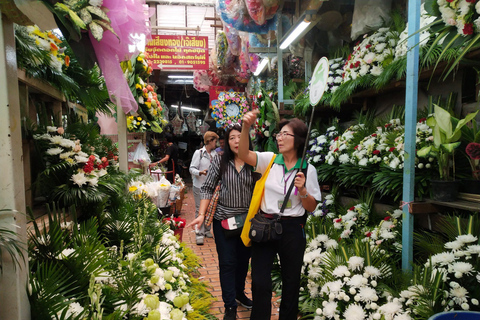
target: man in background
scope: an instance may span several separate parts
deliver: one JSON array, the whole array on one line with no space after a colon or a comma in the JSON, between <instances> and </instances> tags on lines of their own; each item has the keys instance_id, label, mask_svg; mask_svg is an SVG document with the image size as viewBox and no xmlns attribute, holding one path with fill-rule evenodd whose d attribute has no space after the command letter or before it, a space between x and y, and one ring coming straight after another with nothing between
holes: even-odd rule
<instances>
[{"instance_id":1,"label":"man in background","mask_svg":"<svg viewBox=\"0 0 480 320\"><path fill-rule=\"evenodd\" d=\"M162 159L157 162L151 163L150 167L156 166L155 165L167 162L167 170L166 179L170 181L173 185L175 181L175 173L177 172L176 167L178 163L178 146L174 142L174 138L171 133L167 133L165 136L167 143L167 147L165 155Z\"/></svg>"}]
</instances>

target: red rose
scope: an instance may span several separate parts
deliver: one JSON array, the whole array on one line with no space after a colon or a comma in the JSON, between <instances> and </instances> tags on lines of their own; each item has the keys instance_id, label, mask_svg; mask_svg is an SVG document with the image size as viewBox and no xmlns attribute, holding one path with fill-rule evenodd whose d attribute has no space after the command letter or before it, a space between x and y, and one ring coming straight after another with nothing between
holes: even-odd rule
<instances>
[{"instance_id":1,"label":"red rose","mask_svg":"<svg viewBox=\"0 0 480 320\"><path fill-rule=\"evenodd\" d=\"M391 147L389 150L389 152L393 152L395 149L395 147Z\"/></svg>"},{"instance_id":2,"label":"red rose","mask_svg":"<svg viewBox=\"0 0 480 320\"><path fill-rule=\"evenodd\" d=\"M421 122L419 123L426 121L426 118L422 118L417 122Z\"/></svg>"},{"instance_id":3,"label":"red rose","mask_svg":"<svg viewBox=\"0 0 480 320\"><path fill-rule=\"evenodd\" d=\"M387 125L386 123L384 127L387 128L393 124L389 123Z\"/></svg>"},{"instance_id":4,"label":"red rose","mask_svg":"<svg viewBox=\"0 0 480 320\"><path fill-rule=\"evenodd\" d=\"M356 150L359 146L357 145L353 148Z\"/></svg>"},{"instance_id":5,"label":"red rose","mask_svg":"<svg viewBox=\"0 0 480 320\"><path fill-rule=\"evenodd\" d=\"M334 140L335 141L337 141L339 139L338 135Z\"/></svg>"},{"instance_id":6,"label":"red rose","mask_svg":"<svg viewBox=\"0 0 480 320\"><path fill-rule=\"evenodd\" d=\"M375 137L378 135L375 133L370 136Z\"/></svg>"},{"instance_id":7,"label":"red rose","mask_svg":"<svg viewBox=\"0 0 480 320\"><path fill-rule=\"evenodd\" d=\"M367 44L365 48L368 49L371 47L371 44L368 44L368 46Z\"/></svg>"},{"instance_id":8,"label":"red rose","mask_svg":"<svg viewBox=\"0 0 480 320\"><path fill-rule=\"evenodd\" d=\"M335 224L336 223L339 223L343 220L340 218L336 219L334 219Z\"/></svg>"},{"instance_id":9,"label":"red rose","mask_svg":"<svg viewBox=\"0 0 480 320\"><path fill-rule=\"evenodd\" d=\"M338 148L337 148L333 151L336 152L340 149Z\"/></svg>"},{"instance_id":10,"label":"red rose","mask_svg":"<svg viewBox=\"0 0 480 320\"><path fill-rule=\"evenodd\" d=\"M469 35L473 34L474 30L473 27L473 23L467 23L464 25L463 32L465 35Z\"/></svg>"},{"instance_id":11,"label":"red rose","mask_svg":"<svg viewBox=\"0 0 480 320\"><path fill-rule=\"evenodd\" d=\"M350 211L354 211L355 209L355 207L353 206L349 208Z\"/></svg>"},{"instance_id":12,"label":"red rose","mask_svg":"<svg viewBox=\"0 0 480 320\"><path fill-rule=\"evenodd\" d=\"M94 161L95 160L95 156L94 155L90 155L88 159L91 161Z\"/></svg>"},{"instance_id":13,"label":"red rose","mask_svg":"<svg viewBox=\"0 0 480 320\"><path fill-rule=\"evenodd\" d=\"M365 235L367 237L371 237L371 232L366 232Z\"/></svg>"},{"instance_id":14,"label":"red rose","mask_svg":"<svg viewBox=\"0 0 480 320\"><path fill-rule=\"evenodd\" d=\"M350 66L351 69L355 67L353 63L351 63Z\"/></svg>"},{"instance_id":15,"label":"red rose","mask_svg":"<svg viewBox=\"0 0 480 320\"><path fill-rule=\"evenodd\" d=\"M376 155L380 154L380 151L379 150L375 150L374 149L373 154Z\"/></svg>"},{"instance_id":16,"label":"red rose","mask_svg":"<svg viewBox=\"0 0 480 320\"><path fill-rule=\"evenodd\" d=\"M384 221L388 221L392 218L389 216L388 216L384 218Z\"/></svg>"}]
</instances>

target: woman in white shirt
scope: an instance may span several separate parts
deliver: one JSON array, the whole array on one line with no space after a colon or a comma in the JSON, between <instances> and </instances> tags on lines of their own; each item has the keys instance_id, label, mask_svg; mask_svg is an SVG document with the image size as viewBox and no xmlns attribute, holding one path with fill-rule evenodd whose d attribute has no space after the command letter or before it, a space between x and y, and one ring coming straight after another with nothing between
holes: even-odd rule
<instances>
[{"instance_id":1,"label":"woman in white shirt","mask_svg":"<svg viewBox=\"0 0 480 320\"><path fill-rule=\"evenodd\" d=\"M290 119L280 122L279 127L280 132L276 136L279 153L276 157L266 180L264 193L260 208L260 214L270 219L279 214L284 200L291 183L295 185L280 219L283 231L280 239L267 242L252 242L252 289L253 307L250 320L269 320L271 315L272 282L271 277L271 272L274 260L278 253L280 261L282 280L282 293L279 320L296 320L298 313L298 303L301 271L306 241L304 229L307 212L314 211L317 204L321 199L321 195L315 168L305 161L303 165L303 171L307 173L306 178L300 167L302 154L306 141L308 128L304 122L298 119ZM243 119L241 137L238 151L240 159L253 167L255 171L263 174L267 168L273 155L273 152L253 152L248 149L249 133L251 127L254 123L258 114L258 109L246 114Z\"/></svg>"}]
</instances>

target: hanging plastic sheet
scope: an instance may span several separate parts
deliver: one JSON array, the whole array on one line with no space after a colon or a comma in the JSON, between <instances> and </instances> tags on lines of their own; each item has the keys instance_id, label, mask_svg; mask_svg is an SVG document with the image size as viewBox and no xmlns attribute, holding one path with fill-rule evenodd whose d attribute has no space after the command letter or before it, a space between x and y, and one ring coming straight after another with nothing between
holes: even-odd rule
<instances>
[{"instance_id":1,"label":"hanging plastic sheet","mask_svg":"<svg viewBox=\"0 0 480 320\"><path fill-rule=\"evenodd\" d=\"M240 54L241 46L241 42L238 31L234 28L223 22L223 25L226 37L227 38L229 51L234 55L237 56Z\"/></svg>"},{"instance_id":2,"label":"hanging plastic sheet","mask_svg":"<svg viewBox=\"0 0 480 320\"><path fill-rule=\"evenodd\" d=\"M103 5L108 9L107 14L111 21L111 25L119 37L110 32L104 32L102 41L96 41L90 33L90 38L100 67L102 71L110 97L113 102L121 105L125 113L138 110L138 106L124 77L120 62L131 58L133 54L138 54L138 49L130 51L131 46L136 44L132 35L145 35L147 42L150 38L150 29L146 27L149 17L154 12L149 10L145 4L145 0L130 0L126 1L110 0L103 0Z\"/></svg>"},{"instance_id":3,"label":"hanging plastic sheet","mask_svg":"<svg viewBox=\"0 0 480 320\"><path fill-rule=\"evenodd\" d=\"M225 32L221 31L222 32L218 32L216 39L217 60L217 66L221 67L225 66L225 61L228 49L228 45L227 38Z\"/></svg>"},{"instance_id":4,"label":"hanging plastic sheet","mask_svg":"<svg viewBox=\"0 0 480 320\"><path fill-rule=\"evenodd\" d=\"M390 20L391 0L356 0L355 3L351 32L351 37L353 41L359 36L376 29L380 28L384 24Z\"/></svg>"}]
</instances>

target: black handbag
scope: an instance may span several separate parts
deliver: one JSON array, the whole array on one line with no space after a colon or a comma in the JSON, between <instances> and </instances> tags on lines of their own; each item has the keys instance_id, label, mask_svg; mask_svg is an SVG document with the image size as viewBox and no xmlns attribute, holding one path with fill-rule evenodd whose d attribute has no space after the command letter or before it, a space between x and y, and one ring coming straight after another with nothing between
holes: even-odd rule
<instances>
[{"instance_id":1,"label":"black handbag","mask_svg":"<svg viewBox=\"0 0 480 320\"><path fill-rule=\"evenodd\" d=\"M273 241L281 239L283 231L282 225L280 221L282 215L284 211L291 193L293 189L294 183L294 178L283 201L282 206L280 210L280 214L274 214L272 218L268 218L264 216L260 211L251 219L251 226L249 234L251 240L255 242L264 242ZM306 180L306 170L302 170L304 173Z\"/></svg>"}]
</instances>

